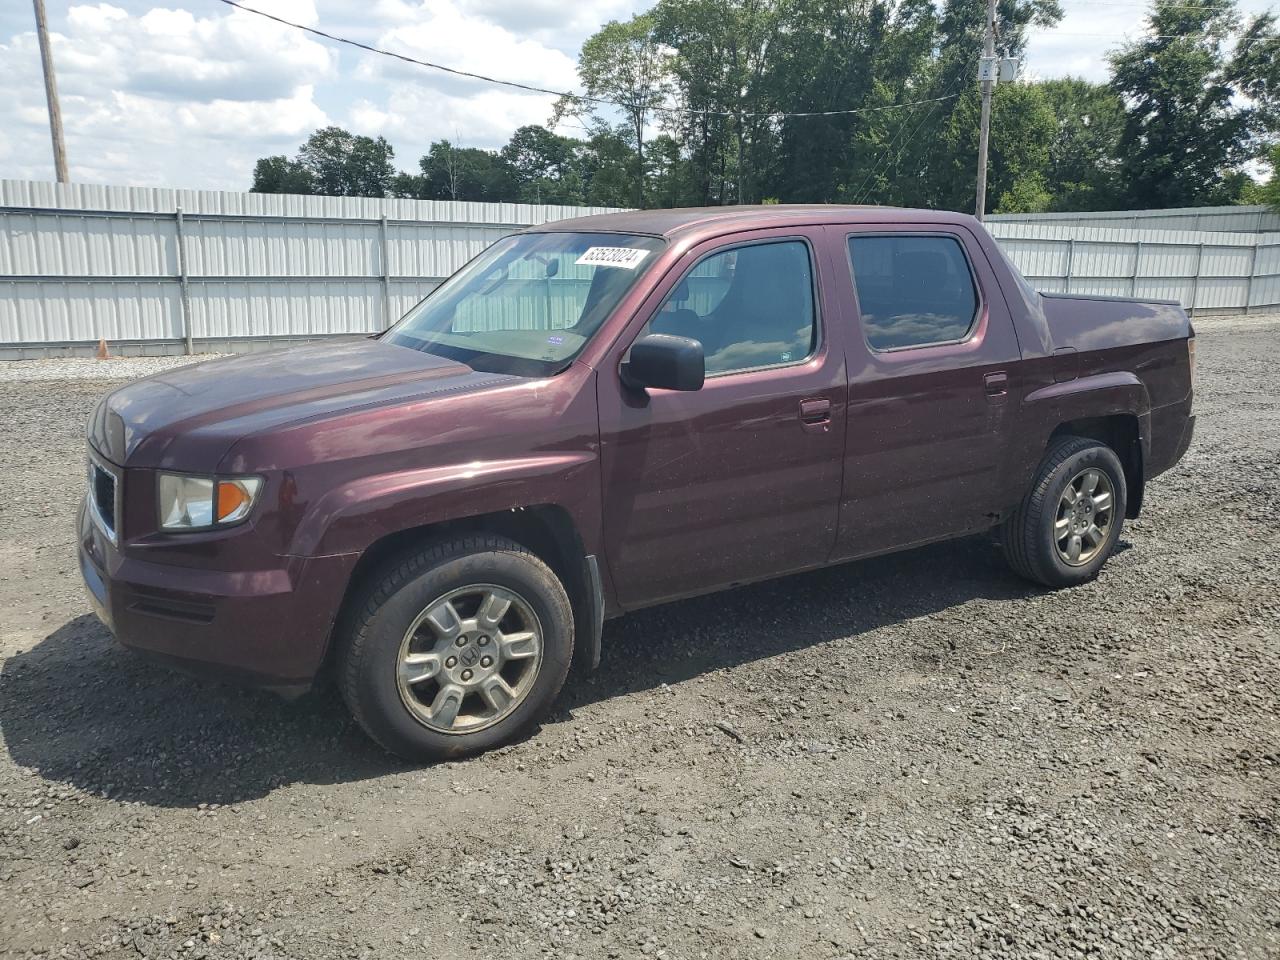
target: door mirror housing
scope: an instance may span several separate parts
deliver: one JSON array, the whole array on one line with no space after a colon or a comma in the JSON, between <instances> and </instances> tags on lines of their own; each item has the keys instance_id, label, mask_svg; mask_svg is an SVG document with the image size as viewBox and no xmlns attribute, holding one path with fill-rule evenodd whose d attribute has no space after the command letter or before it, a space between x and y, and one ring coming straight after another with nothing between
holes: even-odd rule
<instances>
[{"instance_id":1,"label":"door mirror housing","mask_svg":"<svg viewBox=\"0 0 1280 960\"><path fill-rule=\"evenodd\" d=\"M702 343L695 339L665 334L647 334L633 343L628 360L621 365L620 372L623 382L634 389L655 388L680 391L697 391L703 386L705 375L705 361Z\"/></svg>"}]
</instances>

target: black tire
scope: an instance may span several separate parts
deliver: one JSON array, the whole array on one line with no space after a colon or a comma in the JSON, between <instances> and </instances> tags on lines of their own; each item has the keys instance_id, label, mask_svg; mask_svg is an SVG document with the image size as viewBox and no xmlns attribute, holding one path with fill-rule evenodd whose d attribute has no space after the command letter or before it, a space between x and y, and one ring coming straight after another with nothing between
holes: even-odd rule
<instances>
[{"instance_id":1,"label":"black tire","mask_svg":"<svg viewBox=\"0 0 1280 960\"><path fill-rule=\"evenodd\" d=\"M532 552L508 539L491 535L473 535L442 542L402 557L369 576L340 629L337 680L343 697L355 719L371 738L393 754L415 763L468 756L506 744L526 733L548 712L565 680L573 655L574 623L569 597L552 570ZM410 628L438 599L476 585L491 585L514 594L535 617L541 632L541 654L526 692L508 714L473 732L441 732L417 717L403 697L399 672L404 641ZM427 680L427 684L443 684L442 680ZM500 642L495 626L494 647Z\"/></svg>"},{"instance_id":2,"label":"black tire","mask_svg":"<svg viewBox=\"0 0 1280 960\"><path fill-rule=\"evenodd\" d=\"M1030 490L1016 511L1001 527L1001 543L1010 566L1022 577L1052 588L1072 586L1095 578L1113 551L1121 533L1127 501L1127 490L1123 468L1115 452L1096 440L1074 436L1062 436L1051 442L1040 465ZM1053 527L1058 519L1058 508L1068 485L1083 472L1091 469L1101 472L1110 484L1113 496L1105 539L1086 562L1074 566L1060 554Z\"/></svg>"}]
</instances>

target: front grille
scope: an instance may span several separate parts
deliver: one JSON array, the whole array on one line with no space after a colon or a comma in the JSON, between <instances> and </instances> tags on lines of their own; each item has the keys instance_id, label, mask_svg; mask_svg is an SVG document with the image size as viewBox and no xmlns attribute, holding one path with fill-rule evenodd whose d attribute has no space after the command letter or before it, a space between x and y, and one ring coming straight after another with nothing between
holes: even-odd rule
<instances>
[{"instance_id":1,"label":"front grille","mask_svg":"<svg viewBox=\"0 0 1280 960\"><path fill-rule=\"evenodd\" d=\"M116 477L97 463L90 463L90 497L97 518L111 538L115 539L117 522L116 513Z\"/></svg>"}]
</instances>

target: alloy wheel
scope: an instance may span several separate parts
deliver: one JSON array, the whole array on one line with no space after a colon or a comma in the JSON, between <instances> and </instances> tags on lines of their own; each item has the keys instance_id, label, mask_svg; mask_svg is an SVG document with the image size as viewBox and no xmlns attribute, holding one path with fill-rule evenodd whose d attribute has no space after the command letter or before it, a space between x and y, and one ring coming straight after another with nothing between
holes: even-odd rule
<instances>
[{"instance_id":1,"label":"alloy wheel","mask_svg":"<svg viewBox=\"0 0 1280 960\"><path fill-rule=\"evenodd\" d=\"M1056 549L1062 561L1071 566L1083 566L1091 562L1108 541L1114 514L1115 495L1111 480L1104 471L1091 467L1078 472L1067 485L1059 501L1053 532Z\"/></svg>"},{"instance_id":2,"label":"alloy wheel","mask_svg":"<svg viewBox=\"0 0 1280 960\"><path fill-rule=\"evenodd\" d=\"M449 734L471 734L491 726L511 714L530 692L542 664L543 630L530 604L516 592L488 583L457 588L429 603L410 625L400 645L397 667L397 685L402 702L417 721L433 731Z\"/></svg>"}]
</instances>

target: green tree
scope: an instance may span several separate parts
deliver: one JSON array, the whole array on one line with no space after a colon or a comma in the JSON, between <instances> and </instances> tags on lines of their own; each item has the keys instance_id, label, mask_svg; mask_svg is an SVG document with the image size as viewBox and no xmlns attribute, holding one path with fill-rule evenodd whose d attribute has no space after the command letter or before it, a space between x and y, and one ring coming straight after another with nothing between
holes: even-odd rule
<instances>
[{"instance_id":1,"label":"green tree","mask_svg":"<svg viewBox=\"0 0 1280 960\"><path fill-rule=\"evenodd\" d=\"M260 158L255 165L251 192L283 194L310 194L315 193L309 172L301 163L281 155Z\"/></svg>"},{"instance_id":2,"label":"green tree","mask_svg":"<svg viewBox=\"0 0 1280 960\"><path fill-rule=\"evenodd\" d=\"M297 160L310 176L315 193L334 196L382 197L387 195L395 169L392 163L394 151L384 137L373 138L353 134L341 128L332 126L314 132L299 151Z\"/></svg>"},{"instance_id":3,"label":"green tree","mask_svg":"<svg viewBox=\"0 0 1280 960\"><path fill-rule=\"evenodd\" d=\"M1266 205L1280 213L1280 144L1275 144L1269 149L1267 161L1272 170L1269 179L1261 183L1251 180L1244 185L1239 198L1242 203Z\"/></svg>"},{"instance_id":4,"label":"green tree","mask_svg":"<svg viewBox=\"0 0 1280 960\"><path fill-rule=\"evenodd\" d=\"M588 205L622 207L633 205L635 193L635 154L629 139L629 132L625 126L613 127L601 123L596 125L581 154L581 164L585 185L585 200Z\"/></svg>"},{"instance_id":5,"label":"green tree","mask_svg":"<svg viewBox=\"0 0 1280 960\"><path fill-rule=\"evenodd\" d=\"M576 205L584 202L584 180L581 169L581 156L582 144L572 138L561 136L542 126L527 125L517 129L499 153L511 170L521 202Z\"/></svg>"},{"instance_id":6,"label":"green tree","mask_svg":"<svg viewBox=\"0 0 1280 960\"><path fill-rule=\"evenodd\" d=\"M985 24L985 4L980 0L943 0L927 68L928 90L918 97L952 97L933 107L921 107L925 121L917 127L914 120L907 127L909 140L898 178L906 195L901 202L919 206L972 211L976 188L977 127L980 106L976 77ZM993 103L991 148L987 197L996 203L1026 171L1023 158L1033 145L1008 144L1005 138L1024 124L1034 129L1043 115L1023 99L1004 94L1028 85L1006 84L997 86ZM1018 57L1025 48L1028 28L1053 26L1063 17L1057 0L998 0L996 25L1001 50ZM1006 131L998 132L1001 99L1005 100Z\"/></svg>"},{"instance_id":7,"label":"green tree","mask_svg":"<svg viewBox=\"0 0 1280 960\"><path fill-rule=\"evenodd\" d=\"M1047 209L1050 201L1044 176L1057 121L1039 85L1015 83L997 85L993 96L987 189L992 211L1023 212ZM930 170L939 180L931 185L939 207L957 210L972 210L976 183L976 163L980 101L977 89L971 89L959 101L940 136L941 160Z\"/></svg>"},{"instance_id":8,"label":"green tree","mask_svg":"<svg viewBox=\"0 0 1280 960\"><path fill-rule=\"evenodd\" d=\"M1126 116L1118 147L1126 200L1135 207L1177 207L1231 202L1238 189L1240 167L1261 154L1267 134L1276 130L1276 97L1280 90L1280 54L1273 13L1252 18L1232 52L1228 53L1230 39L1240 25L1233 0L1201 5L1158 4L1147 17L1152 36L1127 45L1111 57L1114 89L1125 99Z\"/></svg>"},{"instance_id":9,"label":"green tree","mask_svg":"<svg viewBox=\"0 0 1280 960\"><path fill-rule=\"evenodd\" d=\"M690 163L679 175L684 185L667 183L666 189L676 188L676 195L688 194L690 203L755 202L776 159L774 120L768 115L775 111L774 82L784 53L779 43L786 32L783 23L788 4L773 0L661 0L653 12L655 35L661 44L675 52L669 61L673 86L686 112L664 116L664 127L675 140L687 144Z\"/></svg>"},{"instance_id":10,"label":"green tree","mask_svg":"<svg viewBox=\"0 0 1280 960\"><path fill-rule=\"evenodd\" d=\"M519 197L517 182L510 166L499 153L478 148L458 147L445 139L431 144L428 153L420 159L422 198L431 199L488 202L517 201Z\"/></svg>"},{"instance_id":11,"label":"green tree","mask_svg":"<svg viewBox=\"0 0 1280 960\"><path fill-rule=\"evenodd\" d=\"M670 92L667 54L654 36L654 17L650 14L640 14L625 22L611 21L584 43L578 62L579 77L588 97L606 100L617 106L626 119L634 160L633 164L634 204L643 207L645 200L645 137L653 114L663 104ZM565 101L557 105L557 118L570 113L589 115L595 111L589 101Z\"/></svg>"},{"instance_id":12,"label":"green tree","mask_svg":"<svg viewBox=\"0 0 1280 960\"><path fill-rule=\"evenodd\" d=\"M1038 85L1055 119L1055 132L1048 146L1048 163L1044 173L1045 188L1049 196L1049 209L1067 211L1104 210L1121 205L1119 141L1124 122L1124 105L1118 95L1107 85L1074 78L1048 80Z\"/></svg>"}]
</instances>

